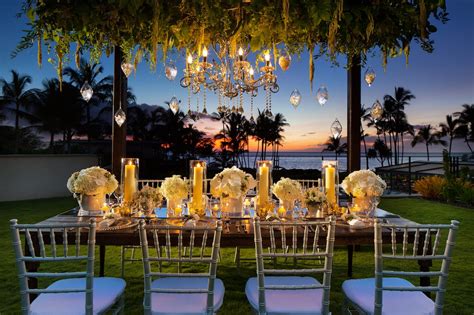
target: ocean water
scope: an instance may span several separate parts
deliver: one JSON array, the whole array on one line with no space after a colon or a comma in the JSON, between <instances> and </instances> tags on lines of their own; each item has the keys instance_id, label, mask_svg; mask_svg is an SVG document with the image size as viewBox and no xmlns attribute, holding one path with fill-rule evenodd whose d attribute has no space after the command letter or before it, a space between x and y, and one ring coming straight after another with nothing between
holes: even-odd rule
<instances>
[{"instance_id":1,"label":"ocean water","mask_svg":"<svg viewBox=\"0 0 474 315\"><path fill-rule=\"evenodd\" d=\"M323 159L324 160L335 160L335 154L326 152L325 153L309 152L280 152L279 157L279 166L286 169L321 169ZM426 154L420 153L409 153L404 156L403 162L408 162L410 156L412 162L417 161L427 161ZM338 156L339 166L341 170L347 170L347 156L345 155ZM382 166L377 159L369 159L368 168L371 169ZM430 153L430 161L442 161L442 153ZM361 155L361 169L367 169L366 160L365 156ZM256 154L250 151L249 156L251 163L253 163ZM461 157L462 153L457 154L452 155ZM271 159L271 155L267 155L267 159ZM388 165L388 161L385 161L384 166Z\"/></svg>"}]
</instances>

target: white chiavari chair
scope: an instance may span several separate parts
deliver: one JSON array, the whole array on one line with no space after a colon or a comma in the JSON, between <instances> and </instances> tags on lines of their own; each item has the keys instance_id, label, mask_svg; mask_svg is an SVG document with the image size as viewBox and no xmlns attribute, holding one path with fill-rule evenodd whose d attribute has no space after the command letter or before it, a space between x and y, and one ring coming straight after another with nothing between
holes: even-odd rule
<instances>
[{"instance_id":1,"label":"white chiavari chair","mask_svg":"<svg viewBox=\"0 0 474 315\"><path fill-rule=\"evenodd\" d=\"M451 221L451 224L399 225L382 223L380 220L376 220L374 229L375 263L375 278L346 280L342 286L345 297L343 308L344 314L349 314L351 307L362 314L433 314L438 315L442 314L448 274L454 245L459 224L459 221ZM440 271L418 271L386 270L383 263L391 260L413 262L422 260L441 261ZM437 286L415 286L404 277L438 277ZM383 228L391 231L391 245L388 253L383 253L383 243L382 232ZM436 292L435 302L422 292ZM397 232L403 234L401 244L397 244ZM444 231L446 239L446 246L441 246ZM434 241L431 240L434 234ZM408 236L414 234L412 238Z\"/></svg>"},{"instance_id":2,"label":"white chiavari chair","mask_svg":"<svg viewBox=\"0 0 474 315\"><path fill-rule=\"evenodd\" d=\"M115 314L122 312L124 307L123 295L126 285L124 279L107 277L94 277L94 262L96 221L92 218L89 223L67 224L18 224L16 219L10 221L12 237L20 283L21 310L22 314L43 314L47 315L62 314L101 314L111 310ZM26 270L26 263L56 263L72 263L76 266L82 262L86 264L85 271L57 272L31 272ZM46 279L50 278L59 279L45 288L29 288L28 278ZM87 254L81 253L81 230L88 230L87 245ZM25 235L25 241L29 254L23 252L20 232ZM30 294L39 294L34 301L30 302ZM46 240L50 240L50 246L45 245ZM62 239L62 243L57 243L55 239ZM74 242L67 243L73 236ZM31 234L35 234L34 239Z\"/></svg>"},{"instance_id":3,"label":"white chiavari chair","mask_svg":"<svg viewBox=\"0 0 474 315\"><path fill-rule=\"evenodd\" d=\"M139 229L144 269L144 314L214 314L222 306L225 290L223 282L216 277L217 265L222 229L222 222L218 220L215 226L182 226L156 225L146 226L143 220L139 223ZM194 269L197 265L208 266L208 271L200 273L182 271L186 265L190 266ZM162 268L164 264L176 266L177 273L164 272ZM149 245L147 236L154 241ZM212 237L212 245L209 249L208 244ZM184 252L185 242L189 251ZM152 271L152 266L156 267L156 271Z\"/></svg>"},{"instance_id":4,"label":"white chiavari chair","mask_svg":"<svg viewBox=\"0 0 474 315\"><path fill-rule=\"evenodd\" d=\"M259 314L329 314L329 301L332 267L333 249L335 237L335 220L332 216L328 221L300 222L260 222L259 217L254 220L255 241L257 268L257 276L248 280L246 286L246 295L253 309ZM275 259L298 259L300 258L317 260L324 257L324 267L320 268L292 269L276 269ZM263 247L263 236L270 241L270 250L264 254ZM264 265L266 259L274 260L273 268L268 268ZM322 283L312 276L322 273ZM325 242L324 251L317 251L321 246L320 242ZM301 233L300 239L300 244L298 244L298 237ZM326 236L320 237L324 232Z\"/></svg>"}]
</instances>

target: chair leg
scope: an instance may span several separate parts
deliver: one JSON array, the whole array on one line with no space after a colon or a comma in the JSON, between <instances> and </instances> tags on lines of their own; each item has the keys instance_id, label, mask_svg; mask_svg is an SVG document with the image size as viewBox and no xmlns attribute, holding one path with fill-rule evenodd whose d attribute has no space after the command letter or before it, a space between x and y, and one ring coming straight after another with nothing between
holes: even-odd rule
<instances>
[{"instance_id":1,"label":"chair leg","mask_svg":"<svg viewBox=\"0 0 474 315\"><path fill-rule=\"evenodd\" d=\"M234 263L235 263L238 270L240 269L240 247L235 247Z\"/></svg>"},{"instance_id":2,"label":"chair leg","mask_svg":"<svg viewBox=\"0 0 474 315\"><path fill-rule=\"evenodd\" d=\"M121 315L125 314L124 310L125 304L125 300L124 295L123 293L120 299L119 306L119 314Z\"/></svg>"},{"instance_id":3,"label":"chair leg","mask_svg":"<svg viewBox=\"0 0 474 315\"><path fill-rule=\"evenodd\" d=\"M121 246L121 278L124 278L124 273L125 273L124 269L125 261L125 247L123 246Z\"/></svg>"}]
</instances>

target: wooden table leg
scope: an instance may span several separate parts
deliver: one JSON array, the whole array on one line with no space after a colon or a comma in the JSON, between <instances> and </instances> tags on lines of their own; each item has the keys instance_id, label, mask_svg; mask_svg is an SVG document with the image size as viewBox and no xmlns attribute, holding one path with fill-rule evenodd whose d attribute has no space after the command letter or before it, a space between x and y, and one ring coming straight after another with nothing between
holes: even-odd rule
<instances>
[{"instance_id":1,"label":"wooden table leg","mask_svg":"<svg viewBox=\"0 0 474 315\"><path fill-rule=\"evenodd\" d=\"M347 274L349 278L352 278L353 272L353 257L354 245L348 245L347 247L347 251L348 265Z\"/></svg>"},{"instance_id":2,"label":"wooden table leg","mask_svg":"<svg viewBox=\"0 0 474 315\"><path fill-rule=\"evenodd\" d=\"M99 271L99 275L100 277L104 277L105 273L105 267L104 269L105 264L105 260L106 246L104 245L100 245L99 248L99 264L100 268Z\"/></svg>"}]
</instances>

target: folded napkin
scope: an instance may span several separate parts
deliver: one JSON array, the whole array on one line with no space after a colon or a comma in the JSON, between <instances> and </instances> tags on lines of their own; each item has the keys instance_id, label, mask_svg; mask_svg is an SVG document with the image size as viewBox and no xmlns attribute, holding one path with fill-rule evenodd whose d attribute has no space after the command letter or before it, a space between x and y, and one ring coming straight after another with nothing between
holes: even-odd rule
<instances>
[{"instance_id":1,"label":"folded napkin","mask_svg":"<svg viewBox=\"0 0 474 315\"><path fill-rule=\"evenodd\" d=\"M366 224L362 221L358 219L351 219L353 220L349 220L348 223L349 224L351 228L356 229L361 229L366 227Z\"/></svg>"}]
</instances>

